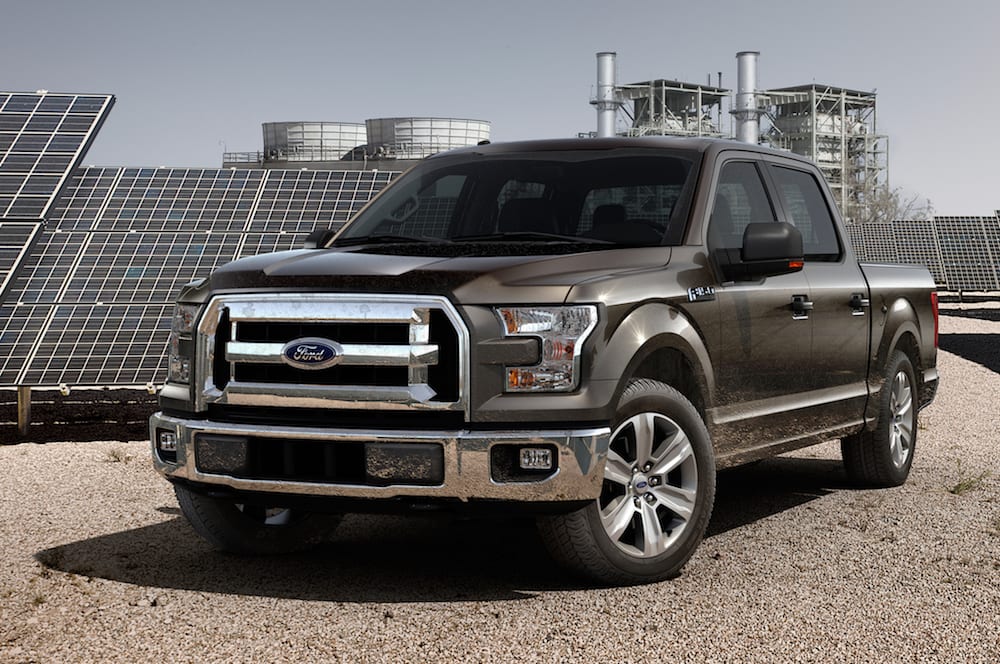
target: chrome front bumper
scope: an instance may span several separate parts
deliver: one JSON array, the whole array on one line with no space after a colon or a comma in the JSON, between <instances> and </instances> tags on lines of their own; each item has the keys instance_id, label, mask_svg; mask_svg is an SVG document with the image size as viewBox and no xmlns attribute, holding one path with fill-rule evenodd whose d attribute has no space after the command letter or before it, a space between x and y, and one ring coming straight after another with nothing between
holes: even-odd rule
<instances>
[{"instance_id":1,"label":"chrome front bumper","mask_svg":"<svg viewBox=\"0 0 1000 664\"><path fill-rule=\"evenodd\" d=\"M356 498L432 497L464 500L479 499L536 502L558 502L596 499L600 495L610 435L608 427L572 430L520 431L370 431L339 429L256 426L183 419L156 413L149 419L155 469L167 477L208 485L224 486L239 491L270 492L299 495ZM281 480L251 479L199 471L195 457L195 439L200 435L225 436L334 443L438 444L443 450L443 482L434 486L345 484ZM551 475L532 481L496 481L491 472L492 449L498 445L551 446L557 450L557 468ZM157 430L173 431L177 439L176 462L164 461L157 447Z\"/></svg>"}]
</instances>

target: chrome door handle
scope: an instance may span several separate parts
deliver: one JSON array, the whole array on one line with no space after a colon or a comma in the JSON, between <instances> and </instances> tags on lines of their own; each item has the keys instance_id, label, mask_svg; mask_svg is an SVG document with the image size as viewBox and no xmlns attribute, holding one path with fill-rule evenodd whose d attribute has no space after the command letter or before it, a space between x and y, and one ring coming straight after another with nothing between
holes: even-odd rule
<instances>
[{"instance_id":1,"label":"chrome door handle","mask_svg":"<svg viewBox=\"0 0 1000 664\"><path fill-rule=\"evenodd\" d=\"M809 300L807 295L794 295L790 304L793 314L793 319L804 319L808 318L809 312L813 310L813 302Z\"/></svg>"},{"instance_id":2,"label":"chrome door handle","mask_svg":"<svg viewBox=\"0 0 1000 664\"><path fill-rule=\"evenodd\" d=\"M860 316L865 314L865 309L870 307L870 298L865 297L863 293L853 293L849 302L849 305L852 310L852 315Z\"/></svg>"}]
</instances>

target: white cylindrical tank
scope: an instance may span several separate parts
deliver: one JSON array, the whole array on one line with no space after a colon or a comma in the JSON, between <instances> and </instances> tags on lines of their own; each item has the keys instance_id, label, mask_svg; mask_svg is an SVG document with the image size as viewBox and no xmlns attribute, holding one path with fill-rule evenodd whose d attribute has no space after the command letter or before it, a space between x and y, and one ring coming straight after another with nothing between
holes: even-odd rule
<instances>
[{"instance_id":1,"label":"white cylindrical tank","mask_svg":"<svg viewBox=\"0 0 1000 664\"><path fill-rule=\"evenodd\" d=\"M490 139L490 122L481 120L427 117L399 117L366 120L369 153L375 156L404 159L419 159L443 151L460 147L472 146Z\"/></svg>"},{"instance_id":2,"label":"white cylindrical tank","mask_svg":"<svg viewBox=\"0 0 1000 664\"><path fill-rule=\"evenodd\" d=\"M262 123L265 160L307 161L334 161L340 159L357 147L368 143L365 125L358 123L322 122L302 121L298 122L284 122Z\"/></svg>"}]
</instances>

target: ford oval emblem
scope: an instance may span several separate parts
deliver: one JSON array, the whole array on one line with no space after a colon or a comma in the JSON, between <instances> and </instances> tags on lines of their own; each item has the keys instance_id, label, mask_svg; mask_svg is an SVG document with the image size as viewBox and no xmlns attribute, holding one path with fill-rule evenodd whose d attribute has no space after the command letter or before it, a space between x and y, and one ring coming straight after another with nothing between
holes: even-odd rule
<instances>
[{"instance_id":1,"label":"ford oval emblem","mask_svg":"<svg viewBox=\"0 0 1000 664\"><path fill-rule=\"evenodd\" d=\"M282 347L281 358L284 363L295 368L309 370L317 370L331 367L339 363L343 358L343 347L338 343L330 340L319 338L301 338L290 341Z\"/></svg>"}]
</instances>

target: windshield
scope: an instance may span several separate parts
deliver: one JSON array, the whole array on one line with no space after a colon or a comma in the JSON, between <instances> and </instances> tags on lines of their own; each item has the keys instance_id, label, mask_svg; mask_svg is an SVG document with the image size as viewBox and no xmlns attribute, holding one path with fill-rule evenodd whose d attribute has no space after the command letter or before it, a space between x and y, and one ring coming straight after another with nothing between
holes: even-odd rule
<instances>
[{"instance_id":1,"label":"windshield","mask_svg":"<svg viewBox=\"0 0 1000 664\"><path fill-rule=\"evenodd\" d=\"M575 151L528 154L465 154L427 160L402 176L367 207L336 237L335 246L374 242L561 242L647 246L679 244L684 232L687 207L696 168L691 153L661 152L649 157L649 151L629 150L621 151Z\"/></svg>"}]
</instances>

